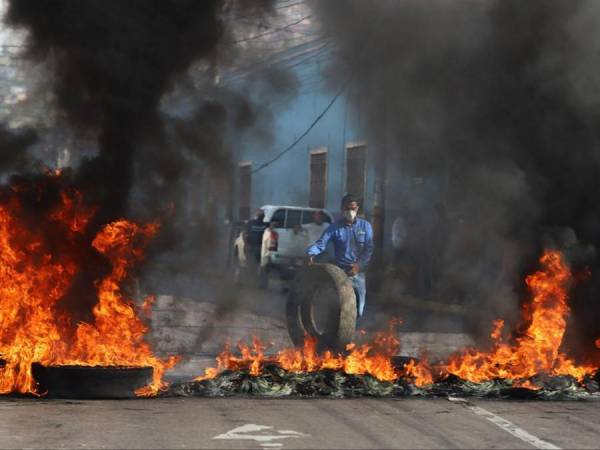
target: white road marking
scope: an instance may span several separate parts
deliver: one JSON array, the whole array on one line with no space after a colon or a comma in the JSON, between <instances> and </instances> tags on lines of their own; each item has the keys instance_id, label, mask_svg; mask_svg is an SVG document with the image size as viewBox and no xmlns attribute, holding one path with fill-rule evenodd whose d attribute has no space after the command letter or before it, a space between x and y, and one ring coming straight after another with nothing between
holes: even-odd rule
<instances>
[{"instance_id":1,"label":"white road marking","mask_svg":"<svg viewBox=\"0 0 600 450\"><path fill-rule=\"evenodd\" d=\"M274 427L261 425L250 424L246 424L216 436L212 439L221 440L254 440L260 443L261 446L265 448L279 448L283 446L283 443L279 442L270 442L272 441L293 438L298 438L309 437L310 435L290 430L274 430Z\"/></svg>"},{"instance_id":2,"label":"white road marking","mask_svg":"<svg viewBox=\"0 0 600 450\"><path fill-rule=\"evenodd\" d=\"M525 430L517 426L511 422L483 408L474 405L465 399L457 397L449 397L448 399L453 402L459 403L472 411L476 414L483 417L505 431L523 441L539 449L548 450L560 450L560 448L531 434Z\"/></svg>"}]
</instances>

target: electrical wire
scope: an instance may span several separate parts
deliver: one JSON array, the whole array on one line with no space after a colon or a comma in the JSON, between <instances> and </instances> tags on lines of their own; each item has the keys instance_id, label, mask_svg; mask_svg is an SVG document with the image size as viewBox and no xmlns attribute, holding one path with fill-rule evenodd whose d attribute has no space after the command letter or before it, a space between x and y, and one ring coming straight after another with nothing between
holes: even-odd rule
<instances>
[{"instance_id":1,"label":"electrical wire","mask_svg":"<svg viewBox=\"0 0 600 450\"><path fill-rule=\"evenodd\" d=\"M324 38L318 38L316 39L299 45L293 48L288 48L276 54L267 61L259 61L248 65L235 71L230 72L223 76L221 84L225 85L229 84L254 72L259 72L273 66L278 66L282 64L293 63L297 63L297 58L306 56L306 55L322 49L325 44L316 45L307 49L303 49L292 54L295 48L307 47L316 44Z\"/></svg>"},{"instance_id":2,"label":"electrical wire","mask_svg":"<svg viewBox=\"0 0 600 450\"><path fill-rule=\"evenodd\" d=\"M257 173L274 163L296 147L310 132L327 113L336 102L349 85L353 77L354 73L352 70L350 74L345 80L342 85L325 108L313 121L306 130L287 147L270 160L262 164L255 169L251 171L251 174ZM380 24L384 16L382 14L377 22L377 26L373 27L373 32L370 37L365 43L361 51L357 53L356 59L358 60L370 46L374 39Z\"/></svg>"},{"instance_id":3,"label":"electrical wire","mask_svg":"<svg viewBox=\"0 0 600 450\"><path fill-rule=\"evenodd\" d=\"M258 172L262 170L278 160L290 151L295 148L298 143L309 133L326 114L336 102L341 95L349 84L350 79L348 79L337 92L331 100L326 107L316 118L307 129L286 148L269 161L262 164L251 172L253 174Z\"/></svg>"},{"instance_id":4,"label":"electrical wire","mask_svg":"<svg viewBox=\"0 0 600 450\"><path fill-rule=\"evenodd\" d=\"M301 5L305 3L304 1L298 1L296 2L287 4L274 7L273 10L280 10L290 8ZM236 16L233 17L234 20L252 18L262 17L260 16L264 13L258 13L256 14L251 14Z\"/></svg>"},{"instance_id":5,"label":"electrical wire","mask_svg":"<svg viewBox=\"0 0 600 450\"><path fill-rule=\"evenodd\" d=\"M278 28L252 36L247 38L230 41L229 43L236 44L249 41L258 39L262 37L284 31L295 25L297 25L303 22L308 19L312 18L312 14L303 17L295 21Z\"/></svg>"}]
</instances>

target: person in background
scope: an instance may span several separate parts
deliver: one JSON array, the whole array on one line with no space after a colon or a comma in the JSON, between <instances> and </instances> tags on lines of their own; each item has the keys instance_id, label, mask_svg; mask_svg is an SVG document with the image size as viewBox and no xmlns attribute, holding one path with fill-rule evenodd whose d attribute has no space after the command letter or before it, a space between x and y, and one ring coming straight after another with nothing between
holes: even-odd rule
<instances>
[{"instance_id":1,"label":"person in background","mask_svg":"<svg viewBox=\"0 0 600 450\"><path fill-rule=\"evenodd\" d=\"M391 239L396 259L402 259L406 250L407 243L408 239L408 225L406 220L403 215L399 215L394 221L392 225L391 235Z\"/></svg>"},{"instance_id":2,"label":"person in background","mask_svg":"<svg viewBox=\"0 0 600 450\"><path fill-rule=\"evenodd\" d=\"M325 231L330 225L329 220L325 212L320 210L314 212L313 217L313 222L302 225L306 232L307 246L308 247L315 243L322 235Z\"/></svg>"},{"instance_id":3,"label":"person in background","mask_svg":"<svg viewBox=\"0 0 600 450\"><path fill-rule=\"evenodd\" d=\"M250 268L258 270L260 263L262 242L263 240L263 234L268 225L264 220L265 215L263 209L257 209L254 219L248 221L245 226L244 237L244 244L246 259Z\"/></svg>"},{"instance_id":4,"label":"person in background","mask_svg":"<svg viewBox=\"0 0 600 450\"><path fill-rule=\"evenodd\" d=\"M374 247L372 226L367 220L357 217L359 206L357 199L350 194L343 197L341 205L342 213L342 218L329 226L321 236L306 250L309 258L309 264L313 264L315 257L323 253L331 240L334 244L335 264L347 273L357 294L357 311L359 319L363 316L366 302L366 286L365 271L372 256Z\"/></svg>"},{"instance_id":5,"label":"person in background","mask_svg":"<svg viewBox=\"0 0 600 450\"><path fill-rule=\"evenodd\" d=\"M393 264L388 266L388 280L393 279L402 286L402 291L407 293L413 291L414 287L414 264L411 257L411 243L409 238L410 218L409 212L403 209L393 222L391 229L391 240L393 251Z\"/></svg>"}]
</instances>

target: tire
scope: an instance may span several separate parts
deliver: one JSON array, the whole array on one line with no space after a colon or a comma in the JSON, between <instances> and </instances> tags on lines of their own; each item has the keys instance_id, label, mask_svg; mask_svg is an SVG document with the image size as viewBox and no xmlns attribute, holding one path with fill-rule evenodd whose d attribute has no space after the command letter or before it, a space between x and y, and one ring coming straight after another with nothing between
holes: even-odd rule
<instances>
[{"instance_id":1,"label":"tire","mask_svg":"<svg viewBox=\"0 0 600 450\"><path fill-rule=\"evenodd\" d=\"M301 300L298 294L297 286L292 286L288 292L286 304L286 316L288 332L291 340L294 345L299 347L303 345L305 334L305 329L302 321L301 310Z\"/></svg>"},{"instance_id":2,"label":"tire","mask_svg":"<svg viewBox=\"0 0 600 450\"><path fill-rule=\"evenodd\" d=\"M329 264L315 264L304 269L299 272L290 290L286 304L286 313L289 336L296 346L303 346L305 335L316 338L318 343L317 348L321 351L325 350L342 351L352 340L355 332L357 315L356 296L351 282L345 272L336 266Z\"/></svg>"},{"instance_id":3,"label":"tire","mask_svg":"<svg viewBox=\"0 0 600 450\"><path fill-rule=\"evenodd\" d=\"M135 398L135 391L140 388L149 384L152 380L153 371L152 367L127 367L109 366L105 367L93 366L44 366L39 363L32 363L32 374L39 386L39 393L47 392L48 398L100 399L124 399Z\"/></svg>"}]
</instances>

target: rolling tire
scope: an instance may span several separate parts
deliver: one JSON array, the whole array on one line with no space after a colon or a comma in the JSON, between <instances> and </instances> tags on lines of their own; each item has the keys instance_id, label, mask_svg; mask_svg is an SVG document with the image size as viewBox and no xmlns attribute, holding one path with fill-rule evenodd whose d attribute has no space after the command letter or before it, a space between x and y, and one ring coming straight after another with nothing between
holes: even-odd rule
<instances>
[{"instance_id":1,"label":"rolling tire","mask_svg":"<svg viewBox=\"0 0 600 450\"><path fill-rule=\"evenodd\" d=\"M301 300L297 293L297 286L294 285L288 292L286 304L286 317L288 332L291 340L294 345L299 347L303 345L305 333L304 325L303 325L301 313Z\"/></svg>"},{"instance_id":2,"label":"rolling tire","mask_svg":"<svg viewBox=\"0 0 600 450\"><path fill-rule=\"evenodd\" d=\"M295 346L303 346L305 334L317 339L317 348L321 351L325 350L342 351L352 340L355 332L357 315L356 296L351 282L346 273L336 266L329 264L314 264L299 272L289 292L286 307L287 324L290 337Z\"/></svg>"}]
</instances>

